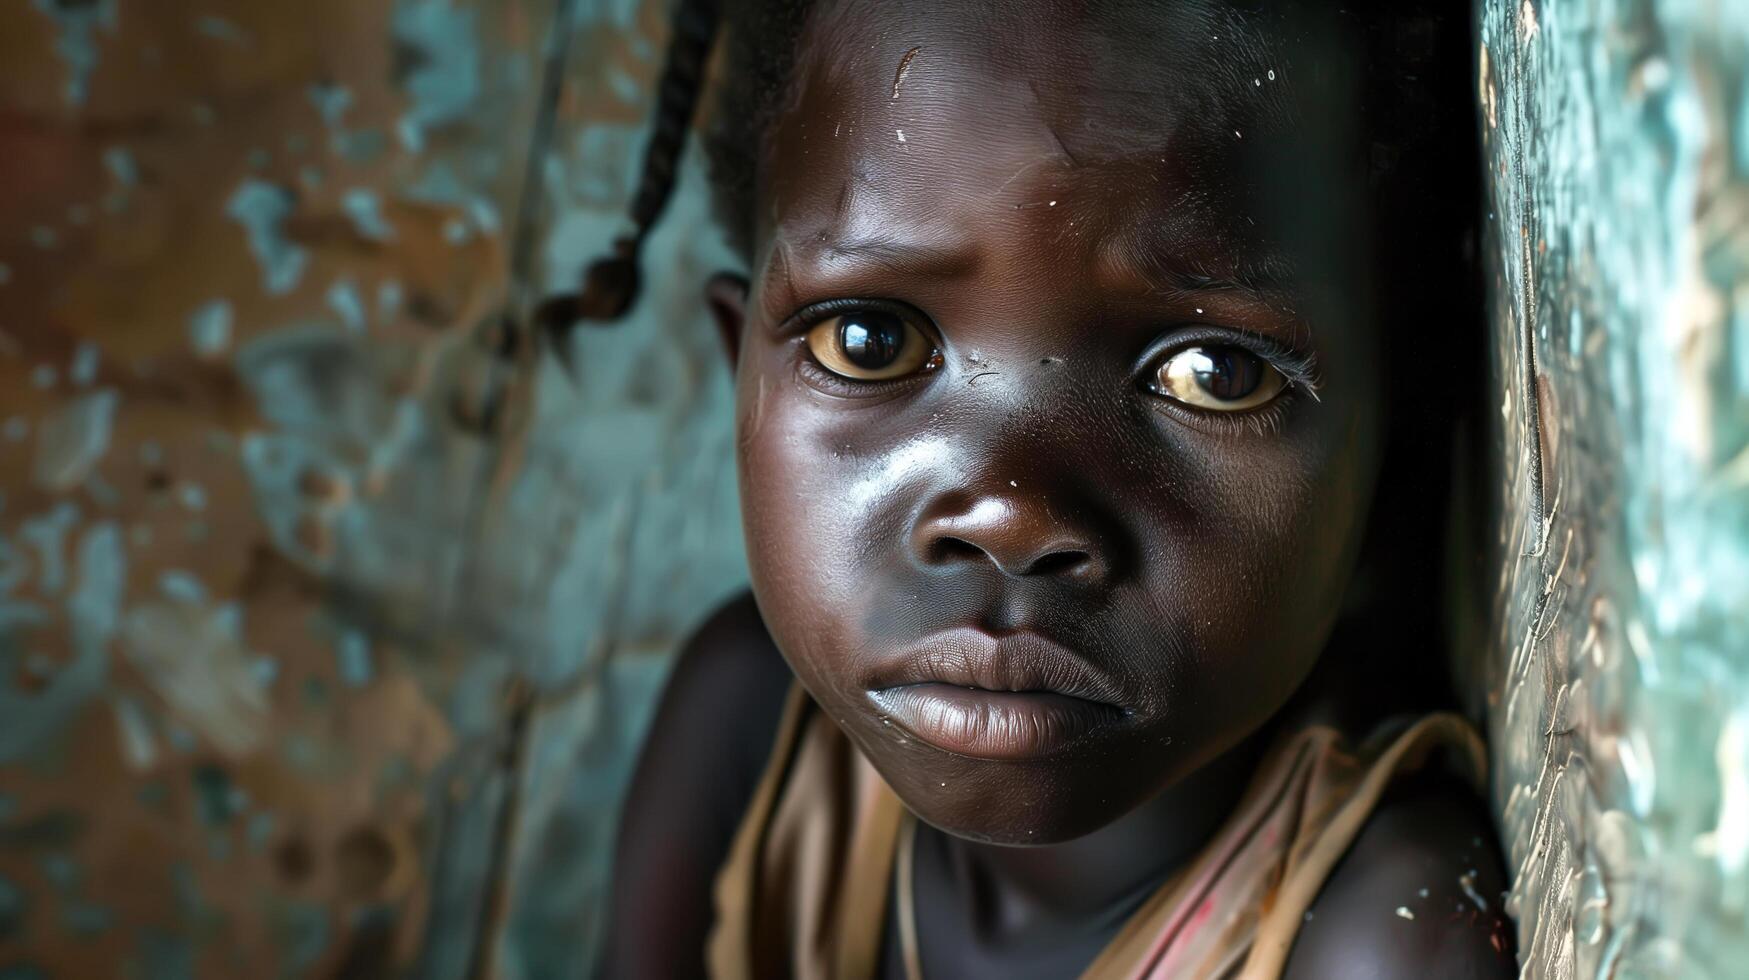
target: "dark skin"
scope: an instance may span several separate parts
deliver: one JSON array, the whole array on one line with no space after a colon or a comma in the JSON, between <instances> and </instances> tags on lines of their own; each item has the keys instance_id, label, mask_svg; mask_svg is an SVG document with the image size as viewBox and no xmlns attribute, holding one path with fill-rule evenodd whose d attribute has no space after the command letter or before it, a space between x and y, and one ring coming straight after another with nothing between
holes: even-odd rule
<instances>
[{"instance_id":1,"label":"dark skin","mask_svg":"<svg viewBox=\"0 0 1749 980\"><path fill-rule=\"evenodd\" d=\"M1341 671L1325 648L1354 565L1381 454L1380 330L1349 214L1364 208L1335 151L1303 128L1304 103L1330 94L1262 75L1294 59L1267 36L1242 32L1214 6L1113 5L1098 16L1066 13L1066 4L886 3L829 6L808 24L797 59L798 96L769 133L750 281L719 276L709 293L736 367L740 474L754 597L708 624L677 667L627 808L608 964L609 976L693 976L710 920L709 887L760 770L791 670L921 819L916 880L924 971L931 976L1066 977L1089 963L1143 898L1206 841L1230 811L1273 728ZM1485 813L1468 793L1431 778L1403 785L1382 807L1321 894L1288 962L1289 976L1508 977L1516 972L1497 900L1504 883ZM1283 192L1309 172L1327 177L1316 195ZM889 915L887 975L900 976Z\"/></svg>"}]
</instances>

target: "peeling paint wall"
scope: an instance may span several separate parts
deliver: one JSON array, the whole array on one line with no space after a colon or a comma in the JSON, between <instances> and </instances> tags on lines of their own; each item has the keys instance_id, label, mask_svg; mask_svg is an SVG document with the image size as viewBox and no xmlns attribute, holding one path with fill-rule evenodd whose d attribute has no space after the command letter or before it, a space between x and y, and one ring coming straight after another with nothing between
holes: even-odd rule
<instances>
[{"instance_id":1,"label":"peeling paint wall","mask_svg":"<svg viewBox=\"0 0 1749 980\"><path fill-rule=\"evenodd\" d=\"M707 220L697 156L648 261L658 277L635 323L577 338L573 380L524 338L522 315L618 232L666 30L663 3L622 0L313 0L298 4L158 0L15 0L0 6L0 888L0 976L580 976L595 950L617 801L669 656L690 625L744 581L732 475L727 380L695 286L728 256Z\"/></svg>"},{"instance_id":2,"label":"peeling paint wall","mask_svg":"<svg viewBox=\"0 0 1749 980\"><path fill-rule=\"evenodd\" d=\"M1494 789L1516 879L1510 898L1527 977L1742 977L1749 952L1749 662L1743 658L1749 604L1749 6L1715 0L1487 0L1480 4L1478 94L1490 190L1494 426L1491 530L1462 647L1487 653L1470 666L1489 718L1496 761Z\"/></svg>"}]
</instances>

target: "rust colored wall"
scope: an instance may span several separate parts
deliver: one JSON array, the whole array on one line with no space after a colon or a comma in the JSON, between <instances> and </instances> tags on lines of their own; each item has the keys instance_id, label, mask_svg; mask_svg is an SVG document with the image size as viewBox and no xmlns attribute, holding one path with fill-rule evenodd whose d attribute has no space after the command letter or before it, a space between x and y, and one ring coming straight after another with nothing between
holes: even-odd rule
<instances>
[{"instance_id":1,"label":"rust colored wall","mask_svg":"<svg viewBox=\"0 0 1749 980\"><path fill-rule=\"evenodd\" d=\"M616 232L666 31L661 4L574 0L312 0L302 3L13 0L0 7L0 759L0 976L378 976L409 967L421 977L578 975L594 950L614 809L666 657L691 622L742 581L723 372L695 296L656 283L637 323L578 340L574 380L520 338L520 315ZM650 263L693 285L723 253L706 224L696 165Z\"/></svg>"}]
</instances>

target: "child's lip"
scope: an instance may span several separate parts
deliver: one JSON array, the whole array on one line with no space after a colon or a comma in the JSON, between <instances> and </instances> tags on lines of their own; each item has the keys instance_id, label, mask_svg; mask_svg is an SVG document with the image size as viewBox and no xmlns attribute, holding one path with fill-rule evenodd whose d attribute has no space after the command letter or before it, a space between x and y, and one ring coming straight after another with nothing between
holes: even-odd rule
<instances>
[{"instance_id":1,"label":"child's lip","mask_svg":"<svg viewBox=\"0 0 1749 980\"><path fill-rule=\"evenodd\" d=\"M1047 691L999 691L937 683L923 683L872 691L869 697L885 721L898 726L920 740L955 755L991 761L1015 762L1036 760L1059 754L1099 728L1122 721L1125 714L1114 706Z\"/></svg>"},{"instance_id":2,"label":"child's lip","mask_svg":"<svg viewBox=\"0 0 1749 980\"><path fill-rule=\"evenodd\" d=\"M1030 629L995 634L974 628L956 628L929 635L916 644L880 659L866 678L866 688L872 692L912 685L937 684L1007 693L1034 692L1052 693L1113 707L1122 707L1122 690L1105 674L1080 654Z\"/></svg>"},{"instance_id":3,"label":"child's lip","mask_svg":"<svg viewBox=\"0 0 1749 980\"><path fill-rule=\"evenodd\" d=\"M1010 761L1039 758L1062 750L1096 728L1126 718L1119 689L1110 677L1073 651L1037 633L1025 630L994 635L978 629L961 628L935 634L879 663L866 683L871 704L886 723L895 724L925 742L952 753L975 758Z\"/></svg>"}]
</instances>

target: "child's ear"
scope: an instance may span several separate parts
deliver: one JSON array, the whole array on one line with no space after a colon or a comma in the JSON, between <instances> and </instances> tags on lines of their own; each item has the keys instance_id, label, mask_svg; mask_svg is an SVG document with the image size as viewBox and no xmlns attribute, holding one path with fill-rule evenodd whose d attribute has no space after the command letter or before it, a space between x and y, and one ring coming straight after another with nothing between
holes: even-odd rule
<instances>
[{"instance_id":1,"label":"child's ear","mask_svg":"<svg viewBox=\"0 0 1749 980\"><path fill-rule=\"evenodd\" d=\"M718 273L709 280L705 290L707 303L715 320L731 366L737 363L742 333L746 319L746 311L749 293L749 284L747 278L731 273Z\"/></svg>"}]
</instances>

